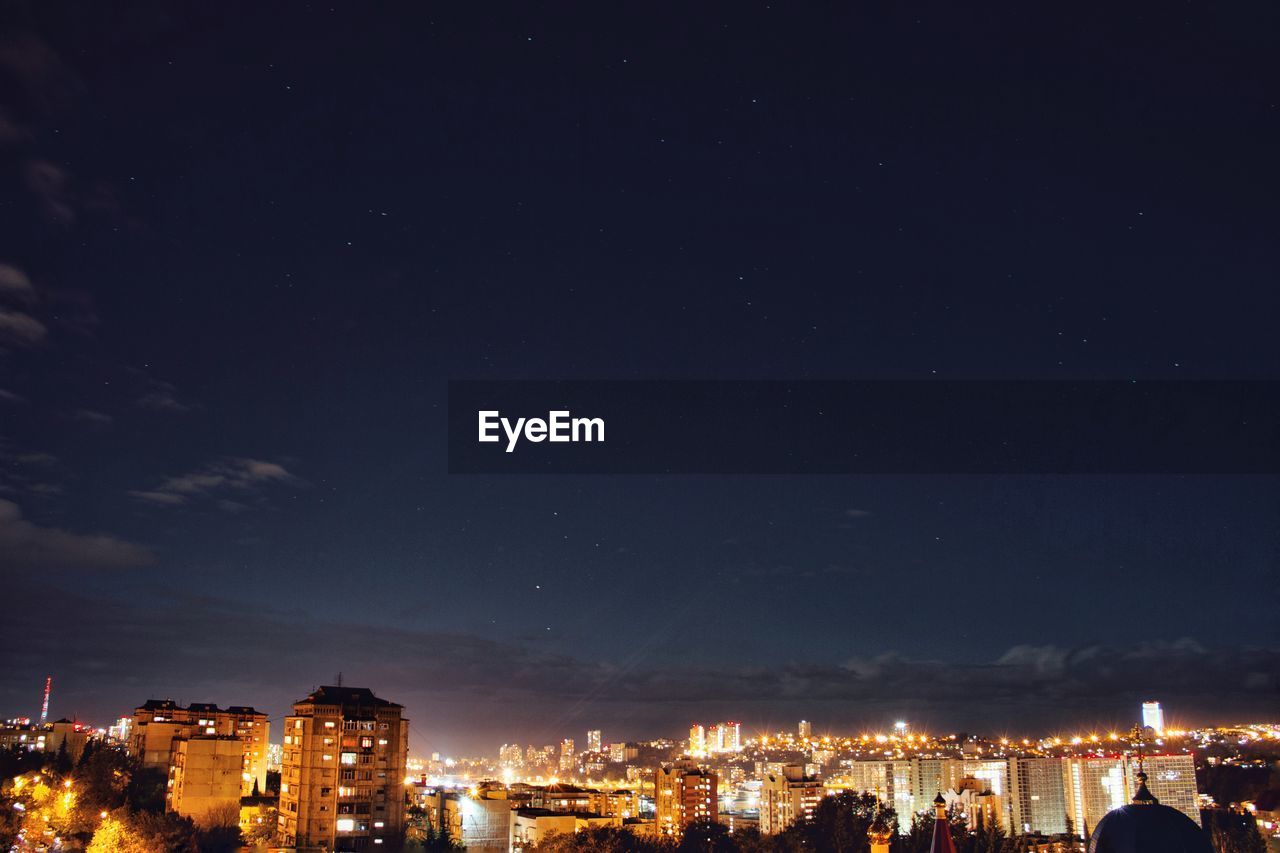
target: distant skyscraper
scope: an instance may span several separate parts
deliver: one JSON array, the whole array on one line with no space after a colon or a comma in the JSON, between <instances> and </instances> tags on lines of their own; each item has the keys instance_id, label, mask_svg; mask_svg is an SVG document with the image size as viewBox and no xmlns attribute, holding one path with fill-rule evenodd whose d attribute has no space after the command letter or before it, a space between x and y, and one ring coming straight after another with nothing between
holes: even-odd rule
<instances>
[{"instance_id":1,"label":"distant skyscraper","mask_svg":"<svg viewBox=\"0 0 1280 853\"><path fill-rule=\"evenodd\" d=\"M720 746L723 751L730 752L737 752L741 751L741 738L740 723L735 721L721 723L719 727L721 733Z\"/></svg>"},{"instance_id":2,"label":"distant skyscraper","mask_svg":"<svg viewBox=\"0 0 1280 853\"><path fill-rule=\"evenodd\" d=\"M700 754L705 752L707 748L706 735L706 731L703 725L699 724L693 724L690 729L689 744L689 752L692 754Z\"/></svg>"},{"instance_id":3,"label":"distant skyscraper","mask_svg":"<svg viewBox=\"0 0 1280 853\"><path fill-rule=\"evenodd\" d=\"M572 771L576 766L576 760L575 743L573 739L567 738L562 741L560 748L559 767L560 771Z\"/></svg>"},{"instance_id":4,"label":"distant skyscraper","mask_svg":"<svg viewBox=\"0 0 1280 853\"><path fill-rule=\"evenodd\" d=\"M1142 722L1144 727L1148 727L1152 729L1158 734L1163 734L1165 726L1163 710L1159 701L1149 701L1142 704Z\"/></svg>"},{"instance_id":5,"label":"distant skyscraper","mask_svg":"<svg viewBox=\"0 0 1280 853\"><path fill-rule=\"evenodd\" d=\"M404 782L407 759L408 721L402 718L402 706L376 697L368 688L324 686L293 705L293 714L285 718L278 823L279 844L289 847L341 850L373 850L387 840L398 841L404 828Z\"/></svg>"},{"instance_id":6,"label":"distant skyscraper","mask_svg":"<svg viewBox=\"0 0 1280 853\"><path fill-rule=\"evenodd\" d=\"M800 720L798 726L798 735L801 740L807 740L811 738L812 734L810 721L805 720Z\"/></svg>"},{"instance_id":7,"label":"distant skyscraper","mask_svg":"<svg viewBox=\"0 0 1280 853\"><path fill-rule=\"evenodd\" d=\"M587 750L598 754L602 748L602 734L601 730L589 730L587 733Z\"/></svg>"}]
</instances>

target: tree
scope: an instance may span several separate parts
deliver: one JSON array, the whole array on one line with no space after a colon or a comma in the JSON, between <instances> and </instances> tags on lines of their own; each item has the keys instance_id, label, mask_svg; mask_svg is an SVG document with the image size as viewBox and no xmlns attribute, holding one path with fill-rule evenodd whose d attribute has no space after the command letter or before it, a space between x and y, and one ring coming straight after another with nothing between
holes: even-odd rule
<instances>
[{"instance_id":1,"label":"tree","mask_svg":"<svg viewBox=\"0 0 1280 853\"><path fill-rule=\"evenodd\" d=\"M1218 809L1206 809L1201 812L1203 826L1216 853L1266 853L1267 849L1266 841L1258 830L1255 818L1251 815Z\"/></svg>"}]
</instances>

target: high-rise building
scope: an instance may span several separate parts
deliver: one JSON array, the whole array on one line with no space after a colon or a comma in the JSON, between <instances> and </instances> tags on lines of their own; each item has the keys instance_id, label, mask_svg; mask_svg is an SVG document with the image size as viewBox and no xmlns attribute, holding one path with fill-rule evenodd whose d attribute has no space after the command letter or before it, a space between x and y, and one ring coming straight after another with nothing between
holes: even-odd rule
<instances>
[{"instance_id":1,"label":"high-rise building","mask_svg":"<svg viewBox=\"0 0 1280 853\"><path fill-rule=\"evenodd\" d=\"M231 706L223 710L215 704L197 703L184 707L170 700L152 700L138 707L129 730L129 751L146 767L161 769L168 773L176 743L197 736L235 736L244 743L241 776L242 794L250 795L256 781L260 790L265 790L269 737L269 721L266 714L245 706Z\"/></svg>"},{"instance_id":2,"label":"high-rise building","mask_svg":"<svg viewBox=\"0 0 1280 853\"><path fill-rule=\"evenodd\" d=\"M762 834L778 834L801 818L810 819L825 794L825 788L817 777L804 775L804 767L797 765L786 765L781 774L766 774L761 782L759 812L759 829Z\"/></svg>"},{"instance_id":3,"label":"high-rise building","mask_svg":"<svg viewBox=\"0 0 1280 853\"><path fill-rule=\"evenodd\" d=\"M363 850L400 836L404 823L404 782L406 765L408 725L400 705L378 698L367 688L324 686L293 705L293 714L285 718L278 833L281 845L292 847L323 847L330 850Z\"/></svg>"},{"instance_id":4,"label":"high-rise building","mask_svg":"<svg viewBox=\"0 0 1280 853\"><path fill-rule=\"evenodd\" d=\"M706 731L703 725L699 724L693 724L690 729L689 744L688 750L690 754L704 754L707 750Z\"/></svg>"},{"instance_id":5,"label":"high-rise building","mask_svg":"<svg viewBox=\"0 0 1280 853\"><path fill-rule=\"evenodd\" d=\"M999 807L998 817L1001 825L1008 831L1012 825L1011 773L1009 760L1005 759L984 760L978 759L964 759L962 766L964 776L978 780L986 790L978 793L989 793L994 796Z\"/></svg>"},{"instance_id":6,"label":"high-rise building","mask_svg":"<svg viewBox=\"0 0 1280 853\"><path fill-rule=\"evenodd\" d=\"M739 722L733 721L721 723L719 727L721 732L721 750L727 752L741 752L741 726Z\"/></svg>"},{"instance_id":7,"label":"high-rise building","mask_svg":"<svg viewBox=\"0 0 1280 853\"><path fill-rule=\"evenodd\" d=\"M798 726L798 737L802 740L809 740L812 735L811 725L809 721L805 720L800 720Z\"/></svg>"},{"instance_id":8,"label":"high-rise building","mask_svg":"<svg viewBox=\"0 0 1280 853\"><path fill-rule=\"evenodd\" d=\"M1165 727L1163 710L1159 701L1149 701L1142 704L1142 722L1143 726L1153 729L1157 734L1163 734Z\"/></svg>"},{"instance_id":9,"label":"high-rise building","mask_svg":"<svg viewBox=\"0 0 1280 853\"><path fill-rule=\"evenodd\" d=\"M1011 807L1013 824L1012 833L1017 834L1036 832L1045 835L1059 835L1067 832L1066 778L1063 760L1058 758L1018 758L1010 760Z\"/></svg>"},{"instance_id":10,"label":"high-rise building","mask_svg":"<svg viewBox=\"0 0 1280 853\"><path fill-rule=\"evenodd\" d=\"M1200 818L1194 759L1191 755L1180 754L1176 755L1154 755L1144 757L1141 769L1136 759L1129 759L1127 769L1128 792L1131 798L1138 789L1137 773L1143 769L1147 776L1146 784L1150 792L1160 803L1181 811L1199 826Z\"/></svg>"},{"instance_id":11,"label":"high-rise building","mask_svg":"<svg viewBox=\"0 0 1280 853\"><path fill-rule=\"evenodd\" d=\"M692 762L678 762L670 768L658 768L655 774L655 818L658 832L668 835L680 835L686 826L693 822L718 821L718 776L713 772L702 769Z\"/></svg>"},{"instance_id":12,"label":"high-rise building","mask_svg":"<svg viewBox=\"0 0 1280 853\"><path fill-rule=\"evenodd\" d=\"M197 735L190 738L175 741L171 759L166 797L167 809L194 820L198 825L207 826L234 825L238 823L242 793L242 770L245 746L241 739L233 735Z\"/></svg>"},{"instance_id":13,"label":"high-rise building","mask_svg":"<svg viewBox=\"0 0 1280 853\"><path fill-rule=\"evenodd\" d=\"M523 765L523 752L521 748L518 744L504 744L500 747L499 754L499 761L504 767L515 768L519 767Z\"/></svg>"},{"instance_id":14,"label":"high-rise building","mask_svg":"<svg viewBox=\"0 0 1280 853\"><path fill-rule=\"evenodd\" d=\"M574 739L567 738L562 741L560 746L559 761L558 766L561 771L573 771L577 765Z\"/></svg>"},{"instance_id":15,"label":"high-rise building","mask_svg":"<svg viewBox=\"0 0 1280 853\"><path fill-rule=\"evenodd\" d=\"M597 729L587 731L587 749L589 752L598 753L602 751L602 731Z\"/></svg>"}]
</instances>

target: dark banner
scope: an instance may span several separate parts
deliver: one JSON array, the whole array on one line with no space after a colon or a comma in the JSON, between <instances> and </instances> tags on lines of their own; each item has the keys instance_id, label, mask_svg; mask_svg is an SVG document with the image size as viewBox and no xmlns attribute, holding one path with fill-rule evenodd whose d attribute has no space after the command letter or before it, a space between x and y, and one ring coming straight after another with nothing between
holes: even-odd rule
<instances>
[{"instance_id":1,"label":"dark banner","mask_svg":"<svg viewBox=\"0 0 1280 853\"><path fill-rule=\"evenodd\" d=\"M1223 474L1280 473L1280 383L1259 381L1185 382L901 381L458 381L449 382L448 447L450 473L697 474Z\"/></svg>"}]
</instances>

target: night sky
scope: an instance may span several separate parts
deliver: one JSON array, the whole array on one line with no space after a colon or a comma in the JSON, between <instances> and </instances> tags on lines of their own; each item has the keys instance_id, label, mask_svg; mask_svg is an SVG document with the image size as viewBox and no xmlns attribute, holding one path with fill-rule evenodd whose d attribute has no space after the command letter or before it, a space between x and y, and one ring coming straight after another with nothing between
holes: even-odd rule
<instances>
[{"instance_id":1,"label":"night sky","mask_svg":"<svg viewBox=\"0 0 1280 853\"><path fill-rule=\"evenodd\" d=\"M961 8L952 3L894 3L891 11L812 4L244 4L27 2L0 5L0 574L8 601L0 627L0 716L37 715L44 676L54 675L53 714L105 723L151 697L259 706L273 715L335 675L408 706L414 751L494 750L503 741L547 743L599 727L609 740L680 734L694 718L856 733L905 716L924 729L1029 732L1134 721L1140 699L1161 698L1175 723L1274 715L1280 688L1277 616L1280 486L1275 476L451 476L446 473L445 406L448 379L1279 379L1280 96L1274 50L1280 8L1271 3Z\"/></svg>"}]
</instances>

